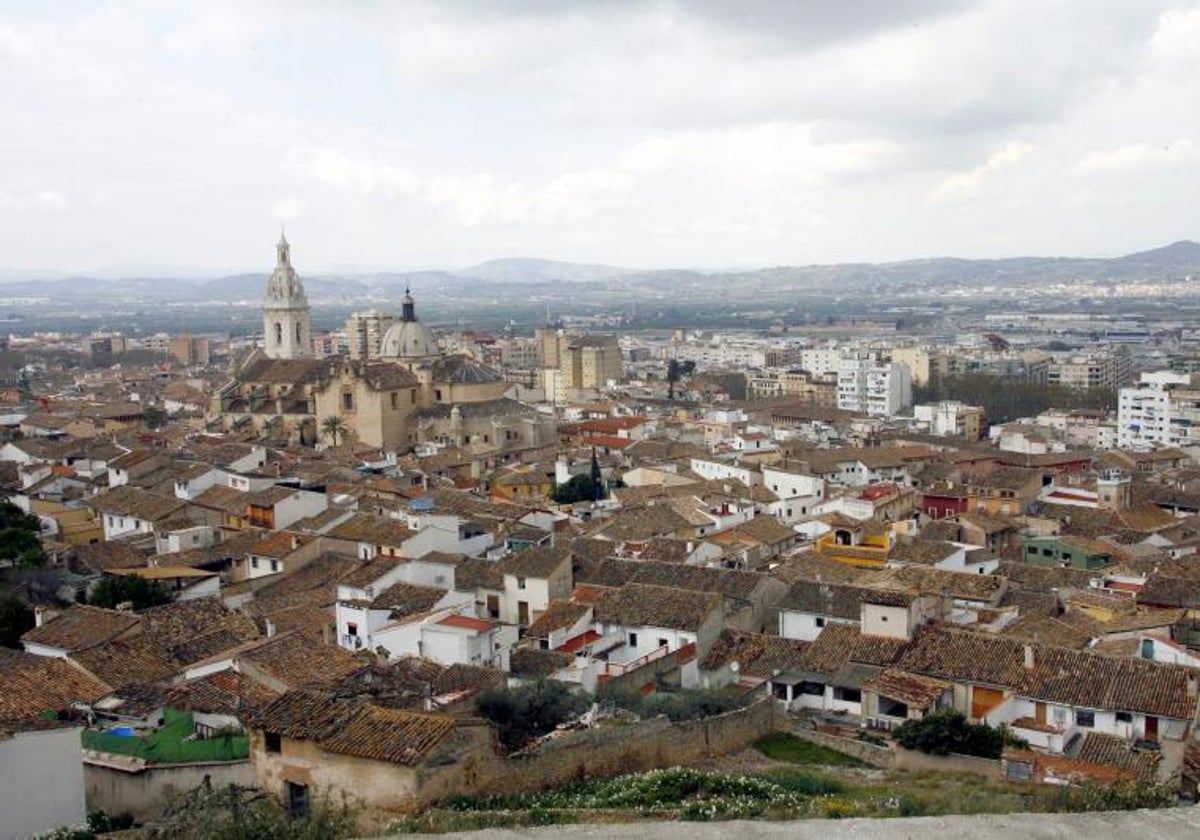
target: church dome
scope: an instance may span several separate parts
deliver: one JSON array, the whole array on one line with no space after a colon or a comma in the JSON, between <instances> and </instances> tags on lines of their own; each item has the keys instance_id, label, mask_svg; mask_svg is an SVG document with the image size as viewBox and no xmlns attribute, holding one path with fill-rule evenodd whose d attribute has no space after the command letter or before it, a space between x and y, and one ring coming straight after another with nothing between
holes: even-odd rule
<instances>
[{"instance_id":1,"label":"church dome","mask_svg":"<svg viewBox=\"0 0 1200 840\"><path fill-rule=\"evenodd\" d=\"M435 355L437 351L437 345L429 331L420 321L413 320L394 323L385 333L380 346L380 356L384 358L417 358Z\"/></svg>"},{"instance_id":2,"label":"church dome","mask_svg":"<svg viewBox=\"0 0 1200 840\"><path fill-rule=\"evenodd\" d=\"M390 327L384 335L380 349L380 357L387 358L412 359L431 356L437 354L437 345L430 332L417 318L415 311L415 302L408 288L403 299L401 321Z\"/></svg>"}]
</instances>

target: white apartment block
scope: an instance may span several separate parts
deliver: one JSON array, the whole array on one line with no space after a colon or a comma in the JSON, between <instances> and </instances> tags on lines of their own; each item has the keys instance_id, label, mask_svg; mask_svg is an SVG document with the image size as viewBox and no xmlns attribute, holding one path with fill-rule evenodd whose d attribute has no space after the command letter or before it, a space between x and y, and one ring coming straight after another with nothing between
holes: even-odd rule
<instances>
[{"instance_id":1,"label":"white apartment block","mask_svg":"<svg viewBox=\"0 0 1200 840\"><path fill-rule=\"evenodd\" d=\"M978 440L983 419L983 408L976 406L972 406L956 401L941 401L936 403L918 405L914 407L914 417L917 422L928 426L930 433L942 436L955 436Z\"/></svg>"},{"instance_id":2,"label":"white apartment block","mask_svg":"<svg viewBox=\"0 0 1200 840\"><path fill-rule=\"evenodd\" d=\"M838 409L876 416L894 416L912 405L912 388L910 372L906 365L882 361L874 354L857 352L844 354L838 372Z\"/></svg>"},{"instance_id":3,"label":"white apartment block","mask_svg":"<svg viewBox=\"0 0 1200 840\"><path fill-rule=\"evenodd\" d=\"M1117 446L1122 449L1144 449L1156 446L1186 446L1200 444L1200 388L1193 387L1191 375L1169 371L1142 373L1139 385L1120 389L1118 403Z\"/></svg>"},{"instance_id":4,"label":"white apartment block","mask_svg":"<svg viewBox=\"0 0 1200 840\"><path fill-rule=\"evenodd\" d=\"M810 348L800 351L800 366L805 370L818 375L829 375L836 376L840 372L843 350L835 347L827 347L823 348Z\"/></svg>"},{"instance_id":5,"label":"white apartment block","mask_svg":"<svg viewBox=\"0 0 1200 840\"><path fill-rule=\"evenodd\" d=\"M693 361L698 368L729 368L733 369L746 368L761 368L766 366L768 346L760 342L722 340L709 343L690 343L679 345L675 352L678 361Z\"/></svg>"}]
</instances>

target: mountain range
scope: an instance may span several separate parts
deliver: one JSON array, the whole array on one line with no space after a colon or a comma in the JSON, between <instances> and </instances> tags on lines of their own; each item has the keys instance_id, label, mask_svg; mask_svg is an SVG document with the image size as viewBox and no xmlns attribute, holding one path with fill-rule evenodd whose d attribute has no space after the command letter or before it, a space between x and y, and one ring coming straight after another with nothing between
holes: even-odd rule
<instances>
[{"instance_id":1,"label":"mountain range","mask_svg":"<svg viewBox=\"0 0 1200 840\"><path fill-rule=\"evenodd\" d=\"M695 270L641 270L529 258L498 259L461 269L343 275L303 275L308 297L315 303L356 303L399 299L409 284L423 295L452 296L485 286L498 293L508 289L579 284L598 291L605 286L615 291L637 289L668 295L680 289L720 292L733 286L741 290L843 293L882 288L900 291L908 287L927 289L954 286L1020 287L1025 285L1076 281L1111 282L1178 280L1200 273L1200 242L1180 241L1161 248L1110 258L1019 257L1000 259L933 258L884 263L859 263L773 267L741 271L707 272ZM54 281L16 280L0 285L0 297L48 297L56 303L99 301L134 303L174 302L187 303L258 303L268 274L264 272L197 280L151 278L106 279L75 277Z\"/></svg>"}]
</instances>

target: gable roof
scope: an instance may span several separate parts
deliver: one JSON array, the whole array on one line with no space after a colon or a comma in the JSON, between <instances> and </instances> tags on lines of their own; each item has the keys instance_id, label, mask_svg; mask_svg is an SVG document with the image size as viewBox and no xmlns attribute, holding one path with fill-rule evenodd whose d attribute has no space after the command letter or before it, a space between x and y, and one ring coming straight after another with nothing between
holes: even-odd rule
<instances>
[{"instance_id":1,"label":"gable roof","mask_svg":"<svg viewBox=\"0 0 1200 840\"><path fill-rule=\"evenodd\" d=\"M769 678L779 671L797 668L801 666L805 652L811 643L771 635L741 632L726 628L720 635L700 665L703 670L714 670L734 662L738 662L740 675L761 679Z\"/></svg>"},{"instance_id":2,"label":"gable roof","mask_svg":"<svg viewBox=\"0 0 1200 840\"><path fill-rule=\"evenodd\" d=\"M571 563L571 553L569 548L562 546L533 546L505 557L498 562L503 574L542 579L547 579L564 565Z\"/></svg>"},{"instance_id":3,"label":"gable roof","mask_svg":"<svg viewBox=\"0 0 1200 840\"><path fill-rule=\"evenodd\" d=\"M110 687L61 658L38 656L0 648L0 724L7 725L38 718L45 713L65 709L75 702L92 703L111 692Z\"/></svg>"},{"instance_id":4,"label":"gable roof","mask_svg":"<svg viewBox=\"0 0 1200 840\"><path fill-rule=\"evenodd\" d=\"M239 654L239 659L252 664L267 675L276 679L291 689L329 682L343 677L364 667L364 663L344 649L324 643L319 634L305 631L294 631L286 634L279 634Z\"/></svg>"},{"instance_id":5,"label":"gable roof","mask_svg":"<svg viewBox=\"0 0 1200 840\"><path fill-rule=\"evenodd\" d=\"M690 591L671 587L636 584L628 584L618 589L606 591L598 597L594 606L594 614L597 622L625 626L650 626L695 632L715 613L722 609L722 597L716 593Z\"/></svg>"},{"instance_id":6,"label":"gable roof","mask_svg":"<svg viewBox=\"0 0 1200 840\"><path fill-rule=\"evenodd\" d=\"M134 613L107 609L85 605L73 605L38 627L31 629L21 636L21 641L64 650L70 653L85 650L132 631L139 623L139 618Z\"/></svg>"},{"instance_id":7,"label":"gable roof","mask_svg":"<svg viewBox=\"0 0 1200 840\"><path fill-rule=\"evenodd\" d=\"M366 701L334 697L328 693L313 691L289 691L253 715L253 725L264 731L277 733L288 738L313 742L328 752L410 766L419 765L455 728L454 718L446 715L385 708Z\"/></svg>"}]
</instances>

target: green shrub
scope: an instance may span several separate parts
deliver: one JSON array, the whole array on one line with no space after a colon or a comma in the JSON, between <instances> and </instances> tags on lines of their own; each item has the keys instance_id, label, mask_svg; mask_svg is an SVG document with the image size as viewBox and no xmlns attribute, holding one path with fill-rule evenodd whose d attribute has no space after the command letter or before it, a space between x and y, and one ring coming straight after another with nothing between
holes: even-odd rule
<instances>
[{"instance_id":1,"label":"green shrub","mask_svg":"<svg viewBox=\"0 0 1200 840\"><path fill-rule=\"evenodd\" d=\"M116 574L103 577L89 596L89 604L111 609L122 603L130 602L134 610L141 610L173 602L172 593L164 584L131 575Z\"/></svg>"},{"instance_id":2,"label":"green shrub","mask_svg":"<svg viewBox=\"0 0 1200 840\"><path fill-rule=\"evenodd\" d=\"M581 714L589 705L589 699L573 692L564 684L547 680L513 688L496 687L483 692L478 699L478 709L481 715L491 722L502 745L509 751L518 749L553 730L559 725Z\"/></svg>"},{"instance_id":3,"label":"green shrub","mask_svg":"<svg viewBox=\"0 0 1200 840\"><path fill-rule=\"evenodd\" d=\"M971 724L960 711L952 709L941 709L919 720L908 720L895 730L894 736L899 744L905 748L935 755L961 754L998 760L1006 744L1024 743L1012 737L1005 728L992 727L985 723Z\"/></svg>"},{"instance_id":4,"label":"green shrub","mask_svg":"<svg viewBox=\"0 0 1200 840\"><path fill-rule=\"evenodd\" d=\"M752 698L748 695L743 695L728 691L705 689L684 689L672 691L662 691L646 696L631 688L614 688L603 687L597 694L597 700L612 702L618 707L647 718L663 715L676 722L701 719L745 707Z\"/></svg>"}]
</instances>

